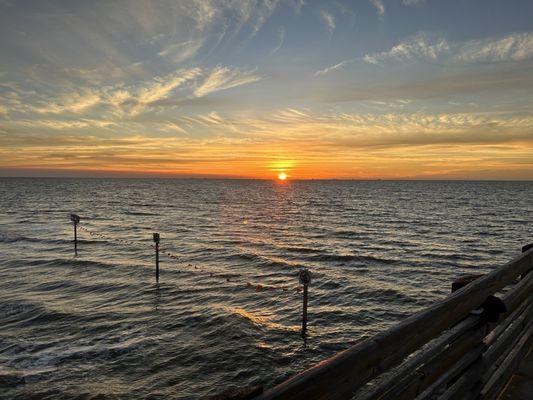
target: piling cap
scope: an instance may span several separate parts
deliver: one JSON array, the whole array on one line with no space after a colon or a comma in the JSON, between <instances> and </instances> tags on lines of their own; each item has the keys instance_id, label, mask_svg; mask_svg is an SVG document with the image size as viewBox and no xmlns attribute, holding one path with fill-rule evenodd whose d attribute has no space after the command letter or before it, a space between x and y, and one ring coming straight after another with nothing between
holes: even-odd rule
<instances>
[{"instance_id":1,"label":"piling cap","mask_svg":"<svg viewBox=\"0 0 533 400\"><path fill-rule=\"evenodd\" d=\"M80 217L76 214L71 213L70 216L70 220L75 223L79 223L80 221Z\"/></svg>"},{"instance_id":2,"label":"piling cap","mask_svg":"<svg viewBox=\"0 0 533 400\"><path fill-rule=\"evenodd\" d=\"M160 241L160 234L158 233L153 233L153 239L154 243L159 243Z\"/></svg>"},{"instance_id":3,"label":"piling cap","mask_svg":"<svg viewBox=\"0 0 533 400\"><path fill-rule=\"evenodd\" d=\"M310 285L311 283L311 274L309 270L305 268L300 270L298 275L300 284L303 285Z\"/></svg>"}]
</instances>

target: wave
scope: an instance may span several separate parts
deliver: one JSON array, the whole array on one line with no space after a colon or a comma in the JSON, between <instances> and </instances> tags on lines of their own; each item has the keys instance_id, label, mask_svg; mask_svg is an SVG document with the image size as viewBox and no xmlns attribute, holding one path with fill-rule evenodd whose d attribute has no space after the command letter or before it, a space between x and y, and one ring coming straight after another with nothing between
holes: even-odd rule
<instances>
[{"instance_id":1,"label":"wave","mask_svg":"<svg viewBox=\"0 0 533 400\"><path fill-rule=\"evenodd\" d=\"M146 212L134 211L128 211L124 212L125 215L142 216L156 216L159 214L155 213Z\"/></svg>"},{"instance_id":2,"label":"wave","mask_svg":"<svg viewBox=\"0 0 533 400\"><path fill-rule=\"evenodd\" d=\"M398 304L399 301L404 302L415 302L416 299L398 290L390 288L384 289L374 288L370 290L358 290L356 296L359 298L373 300L377 300L381 303L391 303Z\"/></svg>"},{"instance_id":3,"label":"wave","mask_svg":"<svg viewBox=\"0 0 533 400\"><path fill-rule=\"evenodd\" d=\"M329 236L333 237L346 238L366 238L371 237L374 235L373 234L366 232L347 230L336 230L329 233Z\"/></svg>"},{"instance_id":4,"label":"wave","mask_svg":"<svg viewBox=\"0 0 533 400\"><path fill-rule=\"evenodd\" d=\"M330 254L322 254L318 255L307 258L312 261L333 262L339 262L343 263L356 261L377 263L386 264L394 264L399 262L398 260L394 259L383 258L365 255L352 255Z\"/></svg>"},{"instance_id":5,"label":"wave","mask_svg":"<svg viewBox=\"0 0 533 400\"><path fill-rule=\"evenodd\" d=\"M16 327L18 329L26 327L33 327L56 323L60 321L68 320L72 321L80 317L76 315L64 312L51 311L41 306L33 304L35 305L27 305L21 308L20 307L20 312L14 313L3 318L3 322L4 328L8 328L12 329Z\"/></svg>"},{"instance_id":6,"label":"wave","mask_svg":"<svg viewBox=\"0 0 533 400\"><path fill-rule=\"evenodd\" d=\"M293 247L282 247L282 250L290 251L291 252L308 254L311 253L315 253L315 254L324 252L321 250L309 247L291 246Z\"/></svg>"},{"instance_id":7,"label":"wave","mask_svg":"<svg viewBox=\"0 0 533 400\"><path fill-rule=\"evenodd\" d=\"M30 243L56 244L61 244L72 243L72 240L66 239L49 239L25 236L21 234L15 233L0 233L0 243L13 243L17 242L22 241Z\"/></svg>"},{"instance_id":8,"label":"wave","mask_svg":"<svg viewBox=\"0 0 533 400\"><path fill-rule=\"evenodd\" d=\"M0 243L14 243L19 241L28 240L25 236L14 233L0 233Z\"/></svg>"},{"instance_id":9,"label":"wave","mask_svg":"<svg viewBox=\"0 0 533 400\"><path fill-rule=\"evenodd\" d=\"M271 269L282 269L286 270L288 269L293 270L303 268L306 266L301 263L272 259L267 256L259 255L261 254L240 252L241 253L235 253L223 256L226 261L230 261L234 260L247 262L248 261L253 262L253 266L263 269L267 271Z\"/></svg>"},{"instance_id":10,"label":"wave","mask_svg":"<svg viewBox=\"0 0 533 400\"><path fill-rule=\"evenodd\" d=\"M61 267L66 266L70 267L75 266L84 267L88 267L107 268L105 269L113 268L118 266L117 264L88 260L80 258L51 258L49 259L35 258L31 260L25 261L23 265L34 266L42 265L40 266Z\"/></svg>"}]
</instances>

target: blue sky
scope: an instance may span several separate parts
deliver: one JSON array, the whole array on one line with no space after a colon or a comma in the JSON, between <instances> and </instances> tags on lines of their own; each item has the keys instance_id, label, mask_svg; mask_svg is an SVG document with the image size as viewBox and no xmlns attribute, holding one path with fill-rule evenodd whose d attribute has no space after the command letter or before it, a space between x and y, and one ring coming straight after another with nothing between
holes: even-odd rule
<instances>
[{"instance_id":1,"label":"blue sky","mask_svg":"<svg viewBox=\"0 0 533 400\"><path fill-rule=\"evenodd\" d=\"M267 177L282 171L295 178L412 178L533 179L532 132L533 1L439 1L435 0L285 1L206 0L172 1L0 1L0 175L85 174L217 176Z\"/></svg>"}]
</instances>

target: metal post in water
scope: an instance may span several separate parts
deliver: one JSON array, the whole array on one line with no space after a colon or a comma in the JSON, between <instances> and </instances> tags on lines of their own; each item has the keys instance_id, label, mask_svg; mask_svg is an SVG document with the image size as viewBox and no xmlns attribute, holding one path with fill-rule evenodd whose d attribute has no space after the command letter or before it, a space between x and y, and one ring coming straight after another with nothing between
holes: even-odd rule
<instances>
[{"instance_id":1,"label":"metal post in water","mask_svg":"<svg viewBox=\"0 0 533 400\"><path fill-rule=\"evenodd\" d=\"M299 281L302 286L303 284L303 297L302 320L302 331L301 333L304 338L307 332L307 323L308 317L307 319L308 296L308 287L311 282L311 273L306 269L301 269L299 273Z\"/></svg>"},{"instance_id":2,"label":"metal post in water","mask_svg":"<svg viewBox=\"0 0 533 400\"><path fill-rule=\"evenodd\" d=\"M74 247L75 255L77 255L77 226L80 221L80 217L78 215L74 214L70 214L70 218L73 223L74 235Z\"/></svg>"},{"instance_id":3,"label":"metal post in water","mask_svg":"<svg viewBox=\"0 0 533 400\"><path fill-rule=\"evenodd\" d=\"M153 240L155 244L155 254L156 274L156 282L159 282L159 252L160 234L158 233L153 233Z\"/></svg>"},{"instance_id":4,"label":"metal post in water","mask_svg":"<svg viewBox=\"0 0 533 400\"><path fill-rule=\"evenodd\" d=\"M302 323L302 335L305 336L307 331L307 315L308 295L308 285L304 285L303 290L303 302Z\"/></svg>"}]
</instances>

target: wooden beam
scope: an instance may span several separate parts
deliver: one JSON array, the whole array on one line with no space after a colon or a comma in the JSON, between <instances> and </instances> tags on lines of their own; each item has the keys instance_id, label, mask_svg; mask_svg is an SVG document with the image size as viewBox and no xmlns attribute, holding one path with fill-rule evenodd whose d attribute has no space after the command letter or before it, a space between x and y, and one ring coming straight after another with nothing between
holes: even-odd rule
<instances>
[{"instance_id":1,"label":"wooden beam","mask_svg":"<svg viewBox=\"0 0 533 400\"><path fill-rule=\"evenodd\" d=\"M523 349L527 347L531 342L533 338L533 322L522 332L522 334L515 343L511 350L487 382L481 391L480 397L487 400L491 400L496 398L509 378L514 372L522 357L524 352Z\"/></svg>"},{"instance_id":2,"label":"wooden beam","mask_svg":"<svg viewBox=\"0 0 533 400\"><path fill-rule=\"evenodd\" d=\"M487 350L483 357L484 362L487 367L487 371L485 380L488 380L511 349L512 345L523 333L531 323L533 308L529 303L526 308L518 315L516 317L508 327Z\"/></svg>"},{"instance_id":3,"label":"wooden beam","mask_svg":"<svg viewBox=\"0 0 533 400\"><path fill-rule=\"evenodd\" d=\"M483 276L484 275L476 274L469 274L471 275L460 276L462 277L456 279L452 282L451 289L452 293L456 291L469 284L475 280Z\"/></svg>"},{"instance_id":4,"label":"wooden beam","mask_svg":"<svg viewBox=\"0 0 533 400\"><path fill-rule=\"evenodd\" d=\"M386 376L383 380L376 383L375 387L361 397L361 400L376 400L385 397L391 397L390 391L398 393L400 388L406 388L417 376L417 368L433 359L441 353L446 350L447 346L468 331L469 331L480 323L480 316L471 315L452 328L445 332L440 336L432 341L413 356L407 360L392 373Z\"/></svg>"},{"instance_id":5,"label":"wooden beam","mask_svg":"<svg viewBox=\"0 0 533 400\"><path fill-rule=\"evenodd\" d=\"M530 298L533 293L533 274L529 274L524 277L512 288L501 297L501 299L504 303L507 309L506 313L501 316L504 317L509 314L521 304L522 304L525 299Z\"/></svg>"},{"instance_id":6,"label":"wooden beam","mask_svg":"<svg viewBox=\"0 0 533 400\"><path fill-rule=\"evenodd\" d=\"M478 360L480 360L484 347L480 342L476 347L473 348L451 367L441 374L438 380L437 380L415 399L419 400L428 400L432 398L436 395L441 395L445 393L447 384L459 376L462 372L466 370Z\"/></svg>"},{"instance_id":7,"label":"wooden beam","mask_svg":"<svg viewBox=\"0 0 533 400\"><path fill-rule=\"evenodd\" d=\"M484 370L484 366L482 361L478 359L465 371L461 375L437 400L455 400L462 399L460 400L474 399L476 398L480 389L480 378Z\"/></svg>"},{"instance_id":8,"label":"wooden beam","mask_svg":"<svg viewBox=\"0 0 533 400\"><path fill-rule=\"evenodd\" d=\"M508 316L502 321L488 334L484 340L485 343L488 348L488 353L493 352L492 345L496 342L501 341L501 335L508 329L510 325L515 325L520 316L523 315L524 310L530 308L529 314L531 311L532 299L529 299L525 301L518 307Z\"/></svg>"},{"instance_id":9,"label":"wooden beam","mask_svg":"<svg viewBox=\"0 0 533 400\"><path fill-rule=\"evenodd\" d=\"M426 364L417 369L417 378L410 381L407 386L403 388L402 393L397 395L393 393L385 397L385 399L393 398L399 400L406 400L411 399L422 393L429 387L440 381L441 377L444 376L472 352L473 349L483 349L482 340L485 334L485 325L478 325L473 329L465 333L455 341L445 347L439 355Z\"/></svg>"}]
</instances>

